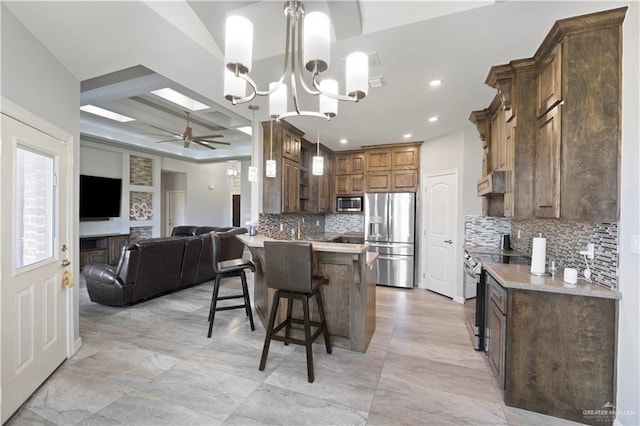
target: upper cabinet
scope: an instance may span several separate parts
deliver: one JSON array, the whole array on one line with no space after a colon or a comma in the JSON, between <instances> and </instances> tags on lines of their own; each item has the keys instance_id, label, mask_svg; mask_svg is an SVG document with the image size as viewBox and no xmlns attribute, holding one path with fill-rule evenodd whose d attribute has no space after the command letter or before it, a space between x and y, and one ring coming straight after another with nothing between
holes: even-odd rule
<instances>
[{"instance_id":1,"label":"upper cabinet","mask_svg":"<svg viewBox=\"0 0 640 426\"><path fill-rule=\"evenodd\" d=\"M271 158L276 161L276 177L271 178L264 176L263 193L263 211L268 214L295 213L300 211L301 203L300 195L306 196L305 190L301 190L301 166L300 162L302 134L298 129L283 121L273 123L273 133L271 134L270 122L263 122L264 146L264 159Z\"/></svg>"},{"instance_id":2,"label":"upper cabinet","mask_svg":"<svg viewBox=\"0 0 640 426\"><path fill-rule=\"evenodd\" d=\"M364 191L365 163L365 155L363 151L347 151L336 154L334 160L334 189L336 195L362 195Z\"/></svg>"},{"instance_id":3,"label":"upper cabinet","mask_svg":"<svg viewBox=\"0 0 640 426\"><path fill-rule=\"evenodd\" d=\"M422 143L409 143L372 146L365 150L365 166L366 170L365 179L365 192L418 192L419 182L420 160L420 147Z\"/></svg>"},{"instance_id":4,"label":"upper cabinet","mask_svg":"<svg viewBox=\"0 0 640 426\"><path fill-rule=\"evenodd\" d=\"M557 21L532 58L516 60L491 68L486 83L498 91L489 108L472 112L470 119L476 124L483 143L483 177L478 183L478 194L483 196L484 214L500 216L560 218L573 221L594 221L613 222L618 220L620 116L621 100L621 27L626 11L626 7ZM490 187L497 182L502 185Z\"/></svg>"}]
</instances>

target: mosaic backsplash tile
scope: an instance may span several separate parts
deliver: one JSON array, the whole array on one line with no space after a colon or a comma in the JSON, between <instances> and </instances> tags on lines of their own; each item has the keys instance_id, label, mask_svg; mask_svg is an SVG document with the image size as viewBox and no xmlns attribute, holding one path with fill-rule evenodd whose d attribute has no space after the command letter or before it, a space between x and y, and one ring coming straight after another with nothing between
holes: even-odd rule
<instances>
[{"instance_id":1,"label":"mosaic backsplash tile","mask_svg":"<svg viewBox=\"0 0 640 426\"><path fill-rule=\"evenodd\" d=\"M153 159L145 157L130 155L129 164L130 162L130 178L129 180L131 185L153 186Z\"/></svg>"},{"instance_id":2,"label":"mosaic backsplash tile","mask_svg":"<svg viewBox=\"0 0 640 426\"><path fill-rule=\"evenodd\" d=\"M618 251L618 231L617 223L603 223L571 222L539 219L535 220L512 220L511 242L514 249L531 255L532 238L541 235L547 239L546 248L546 256L548 264L554 259L560 272L565 267L577 268L580 273L585 269L585 261L579 251L586 250L588 242L594 244L595 250L594 260L587 259L589 266L592 271L592 280L602 285L612 288L617 288ZM520 238L516 238L520 230Z\"/></svg>"},{"instance_id":3,"label":"mosaic backsplash tile","mask_svg":"<svg viewBox=\"0 0 640 426\"><path fill-rule=\"evenodd\" d=\"M298 225L300 227L301 237L313 235L325 232L325 215L321 214L297 214L260 214L258 228L258 233L276 239L291 239L291 230L297 235ZM283 230L280 230L281 223Z\"/></svg>"},{"instance_id":4,"label":"mosaic backsplash tile","mask_svg":"<svg viewBox=\"0 0 640 426\"><path fill-rule=\"evenodd\" d=\"M585 262L579 251L586 250L588 242L594 244L595 250L594 260L588 260L593 282L612 288L617 288L618 250L618 232L616 223L605 223L571 222L548 219L530 219L524 220L477 216L465 216L465 243L495 247L499 247L500 235L504 233L510 233L511 244L513 249L530 256L532 251L532 239L540 234L547 239L546 248L546 256L548 264L554 259L560 272L565 267L577 268L581 273L585 268ZM518 239L518 230L521 235Z\"/></svg>"},{"instance_id":5,"label":"mosaic backsplash tile","mask_svg":"<svg viewBox=\"0 0 640 426\"><path fill-rule=\"evenodd\" d=\"M364 214L327 214L325 221L325 232L330 233L359 232L364 232Z\"/></svg>"},{"instance_id":6,"label":"mosaic backsplash tile","mask_svg":"<svg viewBox=\"0 0 640 426\"><path fill-rule=\"evenodd\" d=\"M506 218L468 215L465 218L465 243L482 246L499 247L501 234L507 234L511 232L511 220Z\"/></svg>"}]
</instances>

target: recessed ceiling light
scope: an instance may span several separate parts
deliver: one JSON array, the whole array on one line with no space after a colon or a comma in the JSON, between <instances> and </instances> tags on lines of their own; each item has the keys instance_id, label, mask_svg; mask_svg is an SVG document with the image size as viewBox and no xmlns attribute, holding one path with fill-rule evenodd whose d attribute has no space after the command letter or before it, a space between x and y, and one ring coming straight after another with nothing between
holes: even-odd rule
<instances>
[{"instance_id":1,"label":"recessed ceiling light","mask_svg":"<svg viewBox=\"0 0 640 426\"><path fill-rule=\"evenodd\" d=\"M406 133L408 134L404 134L403 137L403 138L407 139L412 137L412 134L410 133Z\"/></svg>"},{"instance_id":2,"label":"recessed ceiling light","mask_svg":"<svg viewBox=\"0 0 640 426\"><path fill-rule=\"evenodd\" d=\"M93 114L101 116L109 119L121 122L128 122L136 120L130 117L119 114L112 111L101 108L93 105L88 104L80 107L80 110Z\"/></svg>"},{"instance_id":3,"label":"recessed ceiling light","mask_svg":"<svg viewBox=\"0 0 640 426\"><path fill-rule=\"evenodd\" d=\"M252 130L251 126L244 126L236 128L237 130L242 132L246 134L251 136L252 134Z\"/></svg>"},{"instance_id":4,"label":"recessed ceiling light","mask_svg":"<svg viewBox=\"0 0 640 426\"><path fill-rule=\"evenodd\" d=\"M437 116L431 116L433 117L429 117L428 120L430 122L434 122L438 121L439 117Z\"/></svg>"},{"instance_id":5,"label":"recessed ceiling light","mask_svg":"<svg viewBox=\"0 0 640 426\"><path fill-rule=\"evenodd\" d=\"M441 85L442 83L442 81L438 79L434 79L436 80L429 81L431 82L429 83L431 87L437 87Z\"/></svg>"},{"instance_id":6,"label":"recessed ceiling light","mask_svg":"<svg viewBox=\"0 0 640 426\"><path fill-rule=\"evenodd\" d=\"M346 144L348 142L347 139L343 138L342 140L341 138L339 142L342 144Z\"/></svg>"},{"instance_id":7,"label":"recessed ceiling light","mask_svg":"<svg viewBox=\"0 0 640 426\"><path fill-rule=\"evenodd\" d=\"M170 88L164 88L160 89L151 91L151 93L163 98L169 101L179 105L192 111L197 111L210 108L208 106L200 102L185 95Z\"/></svg>"}]
</instances>

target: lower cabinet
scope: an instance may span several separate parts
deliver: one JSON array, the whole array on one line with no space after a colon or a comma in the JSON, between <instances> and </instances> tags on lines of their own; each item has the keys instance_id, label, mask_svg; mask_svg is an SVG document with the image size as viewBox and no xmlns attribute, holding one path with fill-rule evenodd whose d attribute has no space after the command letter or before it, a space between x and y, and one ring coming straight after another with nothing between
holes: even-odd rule
<instances>
[{"instance_id":1,"label":"lower cabinet","mask_svg":"<svg viewBox=\"0 0 640 426\"><path fill-rule=\"evenodd\" d=\"M617 300L597 297L510 288L504 288L487 272L486 279L486 343L488 362L497 381L504 390L504 400L506 405L587 424L608 425L613 423L615 415L590 415L593 411L609 412L609 404L615 404L616 335Z\"/></svg>"},{"instance_id":2,"label":"lower cabinet","mask_svg":"<svg viewBox=\"0 0 640 426\"><path fill-rule=\"evenodd\" d=\"M113 265L118 264L123 247L128 245L130 240L129 234L110 234L106 235L99 235L83 237L80 238L80 245L79 256L80 268L87 264L96 263L103 263Z\"/></svg>"}]
</instances>

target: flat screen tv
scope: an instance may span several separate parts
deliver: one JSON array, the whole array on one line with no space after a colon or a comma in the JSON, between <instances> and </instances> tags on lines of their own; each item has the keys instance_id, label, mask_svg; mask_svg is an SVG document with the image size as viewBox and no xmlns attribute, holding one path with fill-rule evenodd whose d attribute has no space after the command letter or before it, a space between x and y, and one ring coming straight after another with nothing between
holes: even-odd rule
<instances>
[{"instance_id":1,"label":"flat screen tv","mask_svg":"<svg viewBox=\"0 0 640 426\"><path fill-rule=\"evenodd\" d=\"M120 216L122 185L122 179L100 177L84 175L80 175L80 207L79 215L81 221L89 221L108 220L108 218L116 217Z\"/></svg>"}]
</instances>

